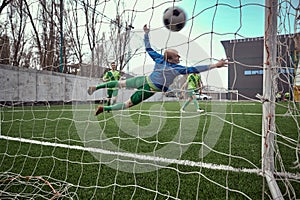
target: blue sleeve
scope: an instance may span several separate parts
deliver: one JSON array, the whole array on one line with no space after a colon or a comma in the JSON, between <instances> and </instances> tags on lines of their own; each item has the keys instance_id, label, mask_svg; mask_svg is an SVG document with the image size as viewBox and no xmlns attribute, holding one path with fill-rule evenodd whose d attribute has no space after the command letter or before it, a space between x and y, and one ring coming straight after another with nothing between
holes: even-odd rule
<instances>
[{"instance_id":1,"label":"blue sleeve","mask_svg":"<svg viewBox=\"0 0 300 200\"><path fill-rule=\"evenodd\" d=\"M209 70L209 65L203 65L188 67L183 66L179 65L175 65L177 66L175 68L177 72L178 70L178 73L183 74L199 73L201 73L201 72Z\"/></svg>"},{"instance_id":2,"label":"blue sleeve","mask_svg":"<svg viewBox=\"0 0 300 200\"><path fill-rule=\"evenodd\" d=\"M162 55L158 53L154 50L151 47L151 45L149 39L149 35L146 33L145 32L144 39L145 47L147 52L151 58L155 61L157 59L163 59L163 55Z\"/></svg>"}]
</instances>

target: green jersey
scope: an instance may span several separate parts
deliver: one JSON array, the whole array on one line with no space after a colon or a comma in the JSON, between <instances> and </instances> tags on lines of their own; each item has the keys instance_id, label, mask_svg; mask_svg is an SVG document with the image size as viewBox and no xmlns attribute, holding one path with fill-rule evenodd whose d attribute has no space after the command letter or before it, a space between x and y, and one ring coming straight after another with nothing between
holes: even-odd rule
<instances>
[{"instance_id":1,"label":"green jersey","mask_svg":"<svg viewBox=\"0 0 300 200\"><path fill-rule=\"evenodd\" d=\"M199 75L195 74L189 74L188 79L188 89L192 89L195 90L199 88L201 81L201 79Z\"/></svg>"},{"instance_id":2,"label":"green jersey","mask_svg":"<svg viewBox=\"0 0 300 200\"><path fill-rule=\"evenodd\" d=\"M116 70L111 70L107 72L106 72L103 78L109 81L117 81L119 80L121 76L120 77L120 72ZM108 88L108 92L110 90L114 91L115 90L117 91L118 88L117 87L115 88Z\"/></svg>"},{"instance_id":3,"label":"green jersey","mask_svg":"<svg viewBox=\"0 0 300 200\"><path fill-rule=\"evenodd\" d=\"M106 79L108 79L110 81L119 80L120 79L120 75L119 71L115 70L116 71L111 70L107 72L106 72L103 78Z\"/></svg>"}]
</instances>

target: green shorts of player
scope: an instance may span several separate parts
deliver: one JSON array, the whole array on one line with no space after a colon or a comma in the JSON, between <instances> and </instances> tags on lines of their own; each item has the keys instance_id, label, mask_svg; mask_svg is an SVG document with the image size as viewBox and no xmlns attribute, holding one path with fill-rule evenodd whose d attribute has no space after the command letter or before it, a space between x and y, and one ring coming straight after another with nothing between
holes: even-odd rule
<instances>
[{"instance_id":1,"label":"green shorts of player","mask_svg":"<svg viewBox=\"0 0 300 200\"><path fill-rule=\"evenodd\" d=\"M131 95L130 99L134 106L149 98L155 94L155 93L151 88L147 80L146 76L139 76L137 77L131 78L127 80L126 81L126 88L135 88L138 90L133 94Z\"/></svg>"},{"instance_id":2,"label":"green shorts of player","mask_svg":"<svg viewBox=\"0 0 300 200\"><path fill-rule=\"evenodd\" d=\"M117 97L118 95L118 89L116 88L112 88L114 89L107 89L107 98L109 98L109 99L113 97Z\"/></svg>"},{"instance_id":3,"label":"green shorts of player","mask_svg":"<svg viewBox=\"0 0 300 200\"><path fill-rule=\"evenodd\" d=\"M188 89L187 94L188 92L188 97L193 97L195 95L197 95L195 94L199 91L195 89Z\"/></svg>"},{"instance_id":4,"label":"green shorts of player","mask_svg":"<svg viewBox=\"0 0 300 200\"><path fill-rule=\"evenodd\" d=\"M149 83L146 76L140 76L136 77L130 78L126 80L126 88L131 89L138 89L134 92L135 93L131 95L130 100L132 104L132 105L136 105L143 101L144 100L149 98L155 94L155 92L159 91L154 85L150 84ZM107 88L107 89L111 88L115 88L118 87L118 81L110 81L98 85L96 86L96 90L103 88ZM116 107L112 108L110 108L116 110L123 109L123 105L119 104L121 105L113 105ZM107 109L109 108L104 108Z\"/></svg>"}]
</instances>

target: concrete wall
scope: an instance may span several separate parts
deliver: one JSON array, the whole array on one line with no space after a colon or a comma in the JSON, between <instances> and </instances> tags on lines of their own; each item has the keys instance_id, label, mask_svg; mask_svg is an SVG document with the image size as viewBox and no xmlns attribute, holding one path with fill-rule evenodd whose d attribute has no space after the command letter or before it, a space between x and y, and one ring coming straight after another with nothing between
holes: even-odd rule
<instances>
[{"instance_id":1,"label":"concrete wall","mask_svg":"<svg viewBox=\"0 0 300 200\"><path fill-rule=\"evenodd\" d=\"M102 100L106 98L106 90L99 90L90 97L87 93L87 88L91 85L95 85L101 83L100 79L76 76L75 75L65 74L48 71L41 71L29 69L15 67L4 65L0 65L0 81L1 87L0 98L0 102L56 102L85 101ZM135 90L131 90L123 89L119 91L118 101L126 101ZM157 93L147 101L159 101L166 100L162 93Z\"/></svg>"}]
</instances>

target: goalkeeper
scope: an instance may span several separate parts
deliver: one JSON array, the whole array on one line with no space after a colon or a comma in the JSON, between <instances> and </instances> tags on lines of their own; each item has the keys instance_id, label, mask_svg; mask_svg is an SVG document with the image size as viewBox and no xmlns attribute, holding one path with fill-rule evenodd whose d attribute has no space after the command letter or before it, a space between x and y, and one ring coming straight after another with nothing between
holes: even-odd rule
<instances>
[{"instance_id":1,"label":"goalkeeper","mask_svg":"<svg viewBox=\"0 0 300 200\"><path fill-rule=\"evenodd\" d=\"M121 76L120 77L120 72L116 70L116 66L115 62L112 62L111 65L111 70L108 71L104 74L103 79L104 82L119 80ZM118 93L118 89L117 87L115 88L108 88L107 91L107 106L109 106L115 104L117 99Z\"/></svg>"},{"instance_id":2,"label":"goalkeeper","mask_svg":"<svg viewBox=\"0 0 300 200\"><path fill-rule=\"evenodd\" d=\"M179 56L177 51L173 49L166 49L163 56L151 48L149 37L149 33L150 29L144 24L144 40L146 51L155 63L153 72L148 76L139 76L119 81L111 81L94 86L90 86L88 89L88 94L92 95L95 90L106 88L112 88L119 87L134 88L138 90L125 102L119 103L108 106L98 106L95 115L102 113L104 111L119 110L126 109L133 106L138 104L154 95L157 92L164 92L168 91L168 87L172 84L174 79L181 74L185 74L198 73L212 69L217 68L223 67L229 63L225 60L221 60L215 64L198 66L187 67L179 65L180 59L179 61L180 56Z\"/></svg>"}]
</instances>

